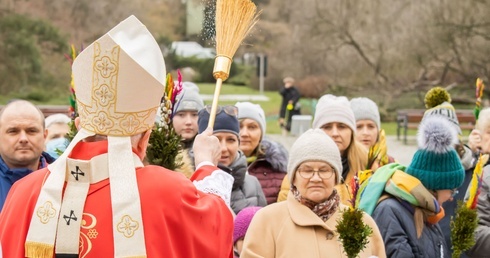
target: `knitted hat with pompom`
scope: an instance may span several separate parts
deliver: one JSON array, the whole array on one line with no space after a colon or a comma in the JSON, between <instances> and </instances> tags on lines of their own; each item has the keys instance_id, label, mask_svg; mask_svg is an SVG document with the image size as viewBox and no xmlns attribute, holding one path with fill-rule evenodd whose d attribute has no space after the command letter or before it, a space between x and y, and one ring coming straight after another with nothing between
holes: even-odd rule
<instances>
[{"instance_id":1,"label":"knitted hat with pompom","mask_svg":"<svg viewBox=\"0 0 490 258\"><path fill-rule=\"evenodd\" d=\"M424 119L419 126L417 138L419 148L414 155L410 164L406 169L407 173L419 179L426 188L431 190L454 189L460 186L463 181L465 172L458 155L453 146L457 143L457 132L447 119L441 116L432 116Z\"/></svg>"},{"instance_id":2,"label":"knitted hat with pompom","mask_svg":"<svg viewBox=\"0 0 490 258\"><path fill-rule=\"evenodd\" d=\"M427 109L424 114L423 120L428 117L435 116L442 116L448 120L455 129L460 136L462 133L456 113L455 107L451 104L451 97L449 93L445 89L441 87L434 87L427 92L425 96L424 101Z\"/></svg>"}]
</instances>

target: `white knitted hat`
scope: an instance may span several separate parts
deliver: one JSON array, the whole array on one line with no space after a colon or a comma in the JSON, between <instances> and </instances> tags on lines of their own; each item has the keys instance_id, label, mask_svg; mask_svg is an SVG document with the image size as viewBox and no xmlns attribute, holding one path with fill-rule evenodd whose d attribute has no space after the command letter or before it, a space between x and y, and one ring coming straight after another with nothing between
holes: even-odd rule
<instances>
[{"instance_id":1,"label":"white knitted hat","mask_svg":"<svg viewBox=\"0 0 490 258\"><path fill-rule=\"evenodd\" d=\"M356 123L355 119L354 114L351 108L350 103L346 97L342 96L338 97L330 94L328 94L321 97L318 102L316 108L313 123L313 128L320 128L324 125L328 123L337 122L342 123L346 125L351 128L354 133L356 130Z\"/></svg>"},{"instance_id":2,"label":"white knitted hat","mask_svg":"<svg viewBox=\"0 0 490 258\"><path fill-rule=\"evenodd\" d=\"M310 129L299 136L292 146L289 152L289 158L287 170L288 179L293 182L295 170L305 161L323 161L328 163L336 172L336 183L339 184L341 179L342 164L339 149L333 140L321 129Z\"/></svg>"},{"instance_id":3,"label":"white knitted hat","mask_svg":"<svg viewBox=\"0 0 490 258\"><path fill-rule=\"evenodd\" d=\"M262 139L265 134L266 130L266 121L265 114L263 110L260 105L249 102L238 102L234 105L238 108L238 120L248 118L254 120L259 124L262 131Z\"/></svg>"},{"instance_id":4,"label":"white knitted hat","mask_svg":"<svg viewBox=\"0 0 490 258\"><path fill-rule=\"evenodd\" d=\"M71 122L71 118L64 114L60 113L56 114L54 114L49 116L45 118L45 128L49 128L52 124L59 124L63 123L67 124Z\"/></svg>"},{"instance_id":5,"label":"white knitted hat","mask_svg":"<svg viewBox=\"0 0 490 258\"><path fill-rule=\"evenodd\" d=\"M370 120L376 123L378 130L382 129L381 128L380 121L380 116L379 112L378 107L375 102L368 98L362 97L358 97L360 98L354 98L350 100L351 107L355 117L356 122L360 120Z\"/></svg>"},{"instance_id":6,"label":"white knitted hat","mask_svg":"<svg viewBox=\"0 0 490 258\"><path fill-rule=\"evenodd\" d=\"M199 93L199 89L197 85L191 82L183 82L183 90L176 97L176 102L173 108L174 109L173 114L175 114L181 111L198 111L204 108L204 103Z\"/></svg>"}]
</instances>

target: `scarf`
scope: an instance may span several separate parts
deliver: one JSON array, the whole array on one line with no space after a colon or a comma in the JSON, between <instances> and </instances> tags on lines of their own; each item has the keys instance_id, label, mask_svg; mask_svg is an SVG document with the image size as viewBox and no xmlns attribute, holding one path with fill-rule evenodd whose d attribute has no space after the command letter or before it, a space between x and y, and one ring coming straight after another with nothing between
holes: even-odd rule
<instances>
[{"instance_id":1,"label":"scarf","mask_svg":"<svg viewBox=\"0 0 490 258\"><path fill-rule=\"evenodd\" d=\"M432 224L436 224L443 216L444 212L434 195L427 189L423 185L418 179L404 172L405 166L396 163L392 163L379 168L361 187L358 194L359 202L359 207L371 216L381 197L385 193L386 193L398 199L411 213L415 214L420 210L423 214L424 220Z\"/></svg>"},{"instance_id":2,"label":"scarf","mask_svg":"<svg viewBox=\"0 0 490 258\"><path fill-rule=\"evenodd\" d=\"M336 189L334 189L331 195L324 202L318 203L301 196L300 193L294 185L291 190L296 200L310 209L319 217L325 222L336 212L338 207L340 203L340 197L338 194Z\"/></svg>"},{"instance_id":3,"label":"scarf","mask_svg":"<svg viewBox=\"0 0 490 258\"><path fill-rule=\"evenodd\" d=\"M257 160L257 156L251 156L246 158L247 164L249 164L249 165L256 161Z\"/></svg>"}]
</instances>

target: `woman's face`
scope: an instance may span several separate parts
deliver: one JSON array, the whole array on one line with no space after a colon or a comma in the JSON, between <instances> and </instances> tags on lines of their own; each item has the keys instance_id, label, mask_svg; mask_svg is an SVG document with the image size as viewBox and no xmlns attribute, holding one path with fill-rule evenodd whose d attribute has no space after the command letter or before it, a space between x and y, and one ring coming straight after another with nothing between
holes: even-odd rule
<instances>
[{"instance_id":1,"label":"woman's face","mask_svg":"<svg viewBox=\"0 0 490 258\"><path fill-rule=\"evenodd\" d=\"M379 130L375 122L371 120L358 120L356 123L356 136L357 140L367 147L368 149L373 146L376 142L378 137L378 134Z\"/></svg>"},{"instance_id":2,"label":"woman's face","mask_svg":"<svg viewBox=\"0 0 490 258\"><path fill-rule=\"evenodd\" d=\"M198 131L198 112L196 111L181 111L177 113L176 113L172 120L172 124L175 130L178 134L182 136L183 140L187 140L192 139L197 135Z\"/></svg>"},{"instance_id":3,"label":"woman's face","mask_svg":"<svg viewBox=\"0 0 490 258\"><path fill-rule=\"evenodd\" d=\"M303 197L318 203L325 201L332 194L336 181L336 173L334 169L327 163L322 161L305 161L299 165L295 172L295 175L293 180L293 184L297 189L301 195Z\"/></svg>"},{"instance_id":4,"label":"woman's face","mask_svg":"<svg viewBox=\"0 0 490 258\"><path fill-rule=\"evenodd\" d=\"M351 144L352 134L352 130L346 125L342 123L334 122L330 123L327 123L320 128L328 135L332 138L338 147L341 154L343 156L350 145Z\"/></svg>"},{"instance_id":5,"label":"woman's face","mask_svg":"<svg viewBox=\"0 0 490 258\"><path fill-rule=\"evenodd\" d=\"M231 133L223 132L218 132L213 134L218 138L221 146L221 156L218 162L224 166L228 166L232 164L232 163L235 159L237 155L239 147L239 143L238 138L235 134Z\"/></svg>"},{"instance_id":6,"label":"woman's face","mask_svg":"<svg viewBox=\"0 0 490 258\"><path fill-rule=\"evenodd\" d=\"M256 149L260 142L262 134L261 128L258 122L252 119L247 118L240 121L240 148L244 153L248 157L252 155L254 150Z\"/></svg>"}]
</instances>

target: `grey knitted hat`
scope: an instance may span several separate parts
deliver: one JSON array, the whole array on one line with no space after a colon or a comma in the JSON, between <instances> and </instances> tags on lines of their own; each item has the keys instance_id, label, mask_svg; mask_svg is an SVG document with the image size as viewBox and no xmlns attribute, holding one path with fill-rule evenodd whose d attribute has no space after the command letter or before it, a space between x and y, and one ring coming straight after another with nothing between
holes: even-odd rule
<instances>
[{"instance_id":1,"label":"grey knitted hat","mask_svg":"<svg viewBox=\"0 0 490 258\"><path fill-rule=\"evenodd\" d=\"M251 103L252 102L238 102L234 105L238 108L238 119L244 119L248 118L253 120L257 122L259 125L262 131L262 139L265 134L266 130L266 121L265 114L263 110L260 105Z\"/></svg>"},{"instance_id":2,"label":"grey knitted hat","mask_svg":"<svg viewBox=\"0 0 490 258\"><path fill-rule=\"evenodd\" d=\"M194 83L188 82L183 82L183 90L176 96L176 100L173 109L173 115L181 111L197 111L201 110L204 106L204 102L199 94L199 88Z\"/></svg>"},{"instance_id":3,"label":"grey knitted hat","mask_svg":"<svg viewBox=\"0 0 490 258\"><path fill-rule=\"evenodd\" d=\"M356 123L353 111L351 109L349 100L343 96L338 97L330 94L328 94L321 97L318 102L316 108L313 123L313 128L320 128L324 125L328 123L336 122L345 124L355 132L356 130Z\"/></svg>"},{"instance_id":4,"label":"grey knitted hat","mask_svg":"<svg viewBox=\"0 0 490 258\"><path fill-rule=\"evenodd\" d=\"M342 164L339 149L333 140L321 129L310 129L299 136L292 146L289 153L289 158L287 170L288 178L292 184L294 177L295 170L300 166L300 164L306 161L323 161L328 163L336 172L336 183L339 184L341 179Z\"/></svg>"},{"instance_id":5,"label":"grey knitted hat","mask_svg":"<svg viewBox=\"0 0 490 258\"><path fill-rule=\"evenodd\" d=\"M380 116L377 104L375 102L368 98L362 97L358 97L360 98L354 98L350 100L351 107L355 117L356 122L360 120L370 120L376 123L378 130L382 129L381 128L380 121Z\"/></svg>"}]
</instances>

